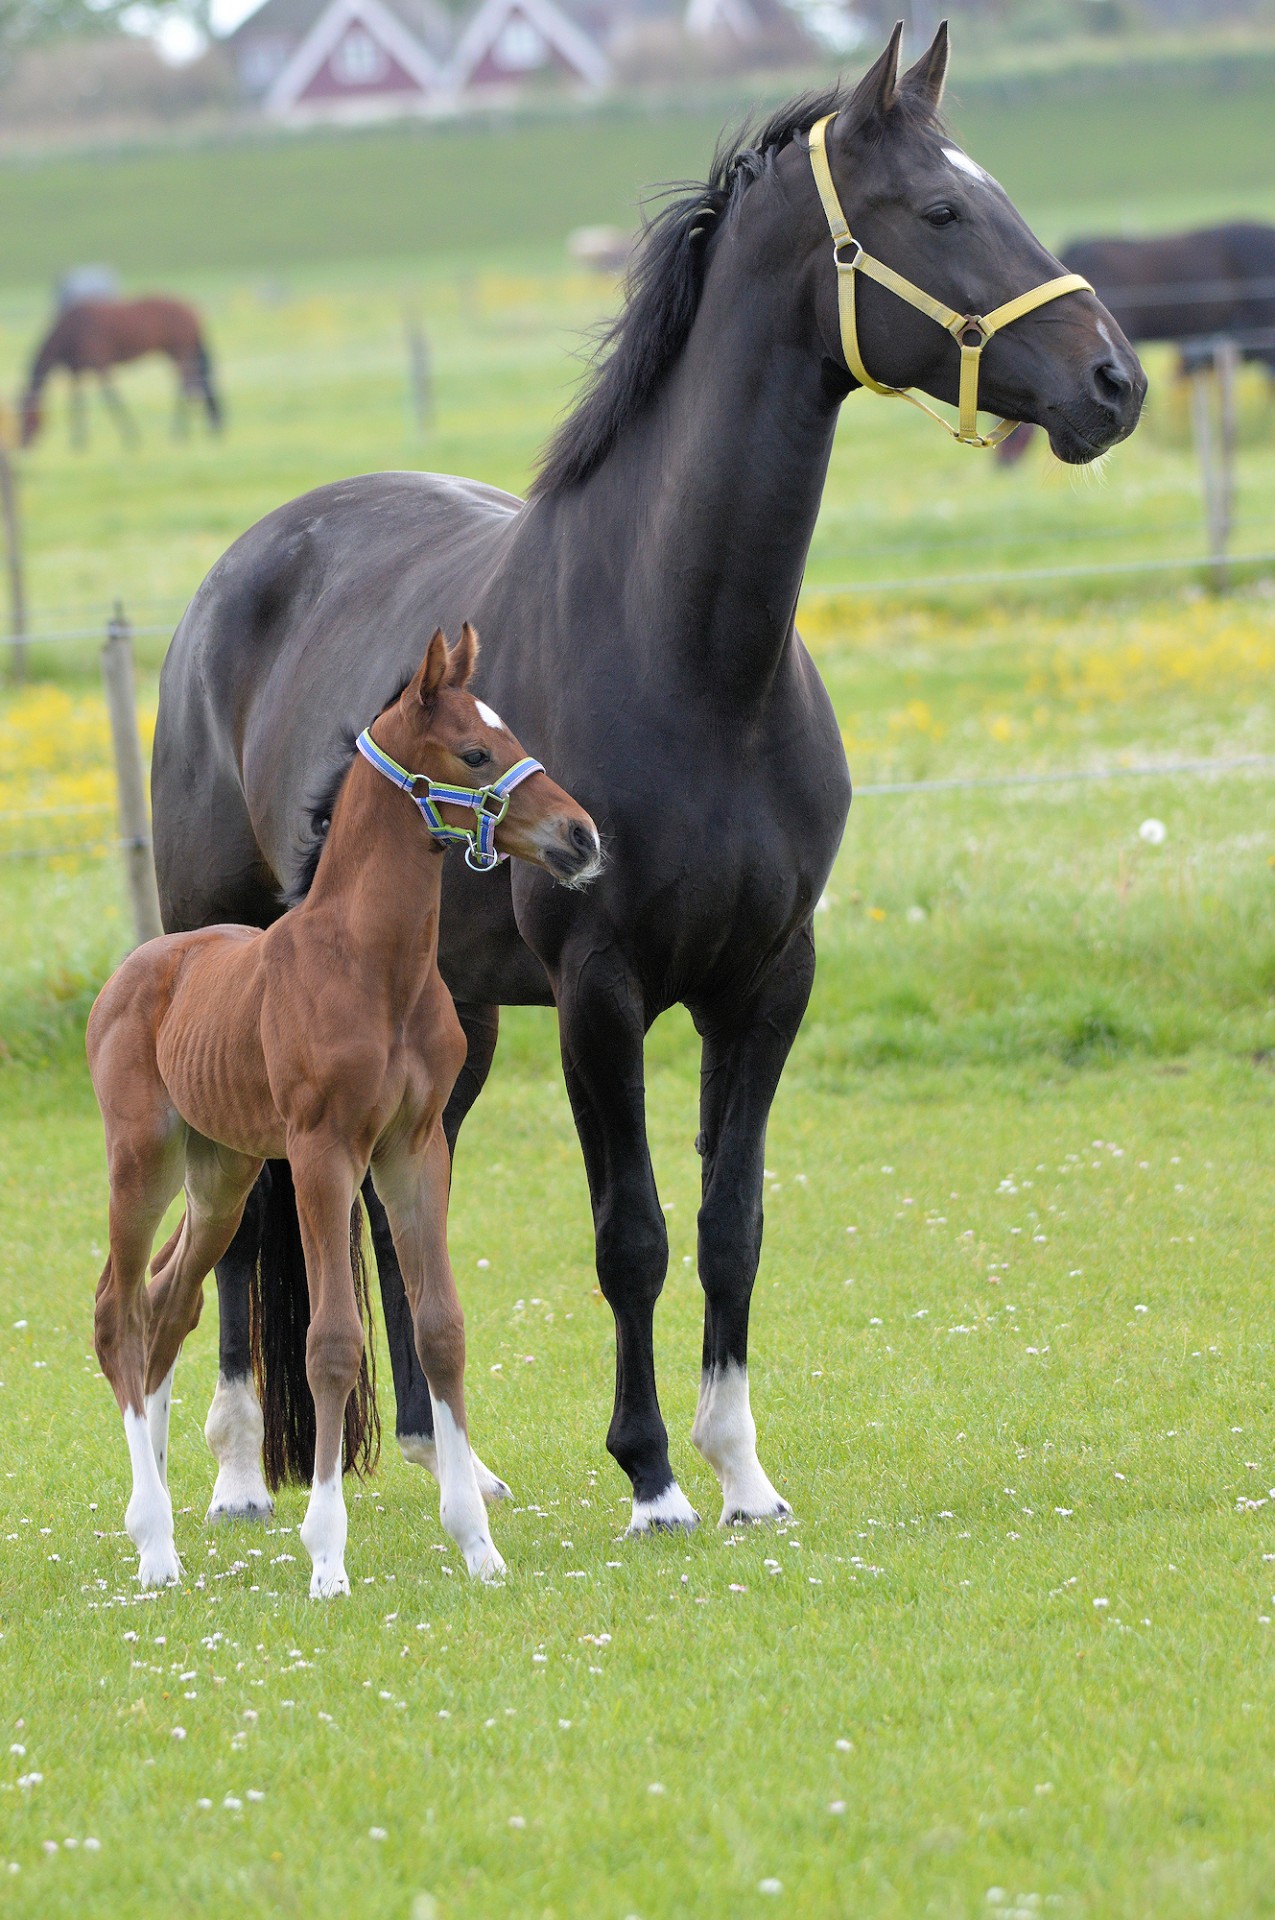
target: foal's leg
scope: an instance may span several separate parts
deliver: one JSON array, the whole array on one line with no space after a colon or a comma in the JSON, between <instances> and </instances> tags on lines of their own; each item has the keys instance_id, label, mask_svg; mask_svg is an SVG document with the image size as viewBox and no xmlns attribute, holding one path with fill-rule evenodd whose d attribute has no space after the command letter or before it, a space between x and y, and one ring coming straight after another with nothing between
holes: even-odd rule
<instances>
[{"instance_id":1,"label":"foal's leg","mask_svg":"<svg viewBox=\"0 0 1275 1920\"><path fill-rule=\"evenodd\" d=\"M186 1211L180 1228L157 1264L156 1276L150 1287L146 1366L146 1417L159 1474L167 1485L168 1430L173 1374L182 1342L200 1319L204 1281L235 1235L244 1207L260 1167L260 1161L219 1146L192 1133L186 1143Z\"/></svg>"},{"instance_id":2,"label":"foal's leg","mask_svg":"<svg viewBox=\"0 0 1275 1920\"><path fill-rule=\"evenodd\" d=\"M703 1362L699 1400L692 1431L693 1442L717 1474L723 1493L721 1524L780 1517L790 1511L759 1464L748 1389L747 1346L750 1300L761 1251L764 1146L768 1116L782 1069L806 1008L814 973L814 945L807 928L794 940L747 1008L699 1010L696 1019L703 1037L701 1105L702 1201L699 1217L699 1272L705 1295Z\"/></svg>"},{"instance_id":3,"label":"foal's leg","mask_svg":"<svg viewBox=\"0 0 1275 1920\"><path fill-rule=\"evenodd\" d=\"M469 1442L463 1390L465 1347L463 1318L447 1251L446 1222L451 1160L444 1135L436 1132L422 1157L392 1152L375 1166L375 1176L392 1229L410 1297L418 1356L431 1393L442 1525L462 1551L470 1574L489 1581L499 1579L506 1567L492 1541L473 1454Z\"/></svg>"},{"instance_id":4,"label":"foal's leg","mask_svg":"<svg viewBox=\"0 0 1275 1920\"><path fill-rule=\"evenodd\" d=\"M437 1479L438 1463L429 1390L417 1356L412 1312L386 1214L369 1177L363 1187L377 1264L397 1408L397 1440L405 1459L426 1468ZM498 1007L461 1004L456 1008L467 1042L467 1056L444 1112L443 1126L449 1150L453 1153L460 1127L484 1086L498 1041ZM484 1499L490 1503L511 1497L509 1487L474 1456L474 1467Z\"/></svg>"},{"instance_id":5,"label":"foal's leg","mask_svg":"<svg viewBox=\"0 0 1275 1920\"><path fill-rule=\"evenodd\" d=\"M88 445L87 416L81 373L72 371L70 375L69 408L69 425L71 445L77 451L84 450Z\"/></svg>"},{"instance_id":6,"label":"foal's leg","mask_svg":"<svg viewBox=\"0 0 1275 1920\"><path fill-rule=\"evenodd\" d=\"M601 946L587 950L568 948L554 970L565 1077L585 1161L593 1209L599 1284L615 1316L617 1345L615 1405L606 1445L634 1485L630 1533L698 1525L698 1516L672 1476L666 1434L656 1392L653 1343L654 1308L667 1274L668 1240L650 1159L645 1122L643 1046L646 1026L641 991L618 954Z\"/></svg>"},{"instance_id":7,"label":"foal's leg","mask_svg":"<svg viewBox=\"0 0 1275 1920\"><path fill-rule=\"evenodd\" d=\"M314 1479L300 1536L313 1562L310 1597L325 1598L350 1591L344 1563L347 1518L342 1489L342 1454L345 1405L358 1379L364 1344L350 1258L350 1213L360 1179L343 1141L310 1136L288 1143L312 1309L306 1345L306 1371L315 1406L316 1428Z\"/></svg>"},{"instance_id":8,"label":"foal's leg","mask_svg":"<svg viewBox=\"0 0 1275 1920\"><path fill-rule=\"evenodd\" d=\"M185 1131L158 1084L124 1088L106 1111L108 1169L110 1177L109 1256L98 1284L93 1337L99 1362L120 1406L132 1467L132 1491L125 1517L126 1530L139 1552L139 1579L144 1588L175 1582L182 1572L174 1545L172 1506L151 1439L146 1395L147 1265L156 1230L181 1181Z\"/></svg>"},{"instance_id":9,"label":"foal's leg","mask_svg":"<svg viewBox=\"0 0 1275 1920\"><path fill-rule=\"evenodd\" d=\"M268 1519L274 1504L262 1472L263 1419L252 1378L249 1327L249 1295L260 1249L270 1171L264 1167L245 1205L239 1227L216 1267L219 1308L219 1370L216 1390L203 1431L218 1468L207 1521Z\"/></svg>"},{"instance_id":10,"label":"foal's leg","mask_svg":"<svg viewBox=\"0 0 1275 1920\"><path fill-rule=\"evenodd\" d=\"M126 447L137 446L140 436L132 415L108 374L102 372L99 377L102 397L114 419L122 441Z\"/></svg>"}]
</instances>

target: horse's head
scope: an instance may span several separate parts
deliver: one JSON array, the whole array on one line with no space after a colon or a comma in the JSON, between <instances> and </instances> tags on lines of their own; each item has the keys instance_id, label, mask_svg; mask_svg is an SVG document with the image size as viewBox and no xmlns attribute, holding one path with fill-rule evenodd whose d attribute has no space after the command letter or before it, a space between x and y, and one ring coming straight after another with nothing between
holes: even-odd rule
<instances>
[{"instance_id":1,"label":"horse's head","mask_svg":"<svg viewBox=\"0 0 1275 1920\"><path fill-rule=\"evenodd\" d=\"M20 446L25 449L34 442L43 425L43 408L39 396L32 390L28 390L24 395L21 402Z\"/></svg>"},{"instance_id":2,"label":"horse's head","mask_svg":"<svg viewBox=\"0 0 1275 1920\"><path fill-rule=\"evenodd\" d=\"M478 651L478 637L467 621L455 648L449 651L441 628L434 633L421 666L392 711L397 724L383 744L432 785L431 800L446 828L471 841L484 818L495 823L468 852L472 864L495 864L483 851L507 854L538 864L564 885L581 888L595 878L603 866L599 838L592 819L525 751L501 717L468 690ZM474 798L447 799L448 787Z\"/></svg>"},{"instance_id":3,"label":"horse's head","mask_svg":"<svg viewBox=\"0 0 1275 1920\"><path fill-rule=\"evenodd\" d=\"M999 184L957 146L937 117L949 55L946 23L925 55L904 75L897 74L900 28L847 103L826 126L824 136L831 186L852 237L836 250L843 272L834 271L830 227L836 217L817 193L816 156L800 147L786 157L787 178L801 181L812 244L819 329L829 356L853 372L854 351L846 352L848 298L860 365L875 386L918 389L943 402L958 403L962 357L958 340L975 347L978 335L964 333L956 316L984 316L998 322L974 364L978 406L1015 421L1036 422L1047 430L1054 453L1071 464L1085 463L1129 435L1138 419L1147 384L1140 363L1116 322L1090 290L1047 291L1065 269L1036 239ZM880 267L899 275L946 317L938 317L880 281ZM1002 317L997 310L1039 289L1041 302ZM864 265L848 275L860 249Z\"/></svg>"}]
</instances>

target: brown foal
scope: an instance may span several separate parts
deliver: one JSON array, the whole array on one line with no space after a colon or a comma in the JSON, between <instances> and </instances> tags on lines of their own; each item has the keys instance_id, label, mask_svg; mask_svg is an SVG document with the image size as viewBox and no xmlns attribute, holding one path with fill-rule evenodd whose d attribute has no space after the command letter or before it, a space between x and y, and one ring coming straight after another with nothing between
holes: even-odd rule
<instances>
[{"instance_id":1,"label":"brown foal","mask_svg":"<svg viewBox=\"0 0 1275 1920\"><path fill-rule=\"evenodd\" d=\"M368 1167L388 1215L413 1311L416 1345L434 1406L442 1525L460 1546L471 1574L498 1579L505 1566L492 1542L468 1437L463 1388L465 1330L445 1242L450 1162L440 1119L467 1047L436 961L443 847L435 833L468 841L467 856L510 854L538 863L567 885L587 884L602 864L593 820L523 752L501 720L466 691L478 644L468 625L453 653L437 631L415 678L371 726L340 790L312 887L304 901L266 930L226 925L151 941L131 954L104 987L89 1017L86 1049L105 1128L110 1184L109 1255L96 1292L95 1349L122 1412L134 1477L125 1525L139 1552L143 1588L179 1578L165 1463L172 1375L183 1340L199 1319L204 1279L228 1247L264 1160L287 1155L295 1183L311 1305L305 1364L317 1416L314 1478L301 1537L313 1561L312 1597L348 1592L341 1465L344 1407L357 1378L364 1343L350 1261L350 1211ZM496 832L467 825L484 802L417 804L431 782L483 794ZM145 1279L162 1215L184 1182L185 1216ZM509 775L519 782L491 800L488 789Z\"/></svg>"}]
</instances>

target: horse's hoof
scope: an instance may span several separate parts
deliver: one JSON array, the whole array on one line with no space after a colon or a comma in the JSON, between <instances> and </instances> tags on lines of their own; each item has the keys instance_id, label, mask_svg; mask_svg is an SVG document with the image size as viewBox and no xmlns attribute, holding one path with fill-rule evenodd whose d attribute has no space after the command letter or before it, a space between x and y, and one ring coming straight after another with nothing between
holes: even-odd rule
<instances>
[{"instance_id":1,"label":"horse's hoof","mask_svg":"<svg viewBox=\"0 0 1275 1920\"><path fill-rule=\"evenodd\" d=\"M312 1574L310 1585L310 1598L327 1600L340 1595L350 1595L350 1586L348 1576L342 1565L333 1570L321 1570L316 1568Z\"/></svg>"},{"instance_id":2,"label":"horse's hoof","mask_svg":"<svg viewBox=\"0 0 1275 1920\"><path fill-rule=\"evenodd\" d=\"M181 1562L172 1544L166 1546L145 1550L141 1554L139 1562L139 1584L143 1590L173 1585L180 1581L182 1573Z\"/></svg>"},{"instance_id":3,"label":"horse's hoof","mask_svg":"<svg viewBox=\"0 0 1275 1920\"><path fill-rule=\"evenodd\" d=\"M634 1537L656 1532L690 1532L699 1525L699 1516L675 1482L671 1483L656 1499L642 1501L635 1498L626 1537Z\"/></svg>"},{"instance_id":4,"label":"horse's hoof","mask_svg":"<svg viewBox=\"0 0 1275 1920\"><path fill-rule=\"evenodd\" d=\"M475 1475L480 1493L484 1501L489 1505L512 1499L512 1491L506 1483L488 1469L475 1453L472 1457Z\"/></svg>"},{"instance_id":5,"label":"horse's hoof","mask_svg":"<svg viewBox=\"0 0 1275 1920\"><path fill-rule=\"evenodd\" d=\"M465 1554L466 1564L470 1575L488 1585L494 1585L502 1582L506 1574L506 1564L492 1543L488 1543Z\"/></svg>"},{"instance_id":6,"label":"horse's hoof","mask_svg":"<svg viewBox=\"0 0 1275 1920\"><path fill-rule=\"evenodd\" d=\"M747 1509L741 1506L725 1506L718 1527L729 1528L739 1525L773 1523L792 1517L792 1507L777 1494L773 1503L760 1510Z\"/></svg>"},{"instance_id":7,"label":"horse's hoof","mask_svg":"<svg viewBox=\"0 0 1275 1920\"><path fill-rule=\"evenodd\" d=\"M399 1433L396 1437L402 1455L406 1462L423 1467L437 1479L437 1448L433 1435Z\"/></svg>"},{"instance_id":8,"label":"horse's hoof","mask_svg":"<svg viewBox=\"0 0 1275 1920\"><path fill-rule=\"evenodd\" d=\"M264 1523L273 1516L273 1501L268 1498L263 1504L259 1499L248 1499L233 1503L220 1499L215 1495L205 1515L205 1525L212 1526L234 1522Z\"/></svg>"}]
</instances>

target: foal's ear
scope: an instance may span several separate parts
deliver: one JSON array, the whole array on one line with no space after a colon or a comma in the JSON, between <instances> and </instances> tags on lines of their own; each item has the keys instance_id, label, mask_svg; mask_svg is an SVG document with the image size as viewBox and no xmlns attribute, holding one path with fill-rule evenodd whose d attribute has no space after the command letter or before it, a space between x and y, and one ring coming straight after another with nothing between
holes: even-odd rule
<instances>
[{"instance_id":1,"label":"foal's ear","mask_svg":"<svg viewBox=\"0 0 1275 1920\"><path fill-rule=\"evenodd\" d=\"M422 706L429 706L447 679L449 658L445 636L441 627L435 630L420 669L409 693L413 693Z\"/></svg>"},{"instance_id":2,"label":"foal's ear","mask_svg":"<svg viewBox=\"0 0 1275 1920\"><path fill-rule=\"evenodd\" d=\"M948 24L946 20L940 23L931 46L905 74L900 83L900 91L922 104L932 113L936 113L940 105L944 89L950 49Z\"/></svg>"},{"instance_id":3,"label":"foal's ear","mask_svg":"<svg viewBox=\"0 0 1275 1920\"><path fill-rule=\"evenodd\" d=\"M860 82L843 114L837 115L848 133L858 132L875 120L883 119L894 105L898 91L898 64L903 22L897 21L886 48Z\"/></svg>"},{"instance_id":4,"label":"foal's ear","mask_svg":"<svg viewBox=\"0 0 1275 1920\"><path fill-rule=\"evenodd\" d=\"M446 684L451 688L462 689L467 685L475 666L479 651L478 635L472 625L467 621L463 624L459 642L451 654Z\"/></svg>"}]
</instances>

